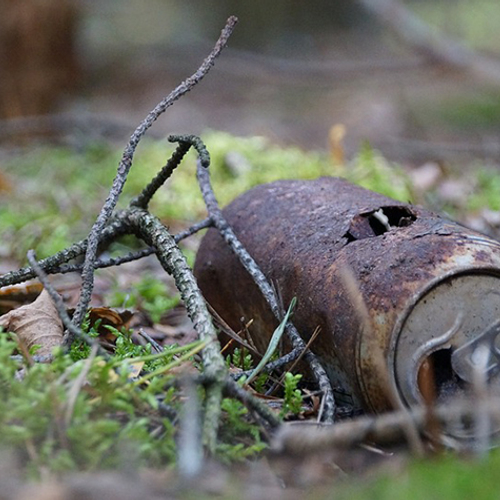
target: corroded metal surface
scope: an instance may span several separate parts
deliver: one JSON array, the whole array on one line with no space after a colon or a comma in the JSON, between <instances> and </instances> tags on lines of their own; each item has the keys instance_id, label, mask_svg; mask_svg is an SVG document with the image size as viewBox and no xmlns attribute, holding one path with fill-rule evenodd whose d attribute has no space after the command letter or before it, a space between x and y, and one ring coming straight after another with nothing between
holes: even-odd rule
<instances>
[{"instance_id":1,"label":"corroded metal surface","mask_svg":"<svg viewBox=\"0 0 500 500\"><path fill-rule=\"evenodd\" d=\"M306 341L318 326L321 332L311 347L324 364L334 386L340 386L351 395L354 404L370 411L380 412L403 405L412 405L422 401L419 378L423 365L431 360L436 366L436 398L462 391L470 384L475 348L483 342L493 353L487 369L490 380L496 385L500 364L500 344L495 340L499 331L500 305L500 247L498 243L421 208L399 202L336 178L321 178L313 181L280 181L256 187L239 197L224 210L224 214L239 238L280 294L285 306L296 296L299 302L292 320ZM240 330L242 318L255 320L251 330L256 347L264 352L276 323L254 284L215 230L211 228L203 240L196 261L195 272L204 295L221 316L236 330Z\"/></svg>"}]
</instances>

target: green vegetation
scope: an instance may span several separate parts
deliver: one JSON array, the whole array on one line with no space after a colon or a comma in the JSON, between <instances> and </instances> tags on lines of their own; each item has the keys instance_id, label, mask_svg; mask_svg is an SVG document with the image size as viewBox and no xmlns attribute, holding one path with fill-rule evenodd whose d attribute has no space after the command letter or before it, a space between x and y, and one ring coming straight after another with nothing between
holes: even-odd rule
<instances>
[{"instance_id":1,"label":"green vegetation","mask_svg":"<svg viewBox=\"0 0 500 500\"><path fill-rule=\"evenodd\" d=\"M497 171L493 170L479 169L476 174L476 180L477 184L473 194L468 198L467 207L470 211L474 211L485 207L485 206L493 210L500 210L500 176Z\"/></svg>"},{"instance_id":2,"label":"green vegetation","mask_svg":"<svg viewBox=\"0 0 500 500\"><path fill-rule=\"evenodd\" d=\"M284 399L283 406L281 412L281 416L285 416L288 412L294 415L298 415L302 409L302 392L297 388L298 384L302 377L302 374L293 374L289 372L286 372L284 380Z\"/></svg>"},{"instance_id":3,"label":"green vegetation","mask_svg":"<svg viewBox=\"0 0 500 500\"><path fill-rule=\"evenodd\" d=\"M159 466L166 463L172 463L175 457L174 426L170 420L162 416L158 409L159 401L176 409L179 405L173 390L166 387L168 374L145 383L139 391L129 380L128 361L106 360L100 357L90 360L82 359L75 362L71 356L58 351L52 364L34 364L24 370L22 379L16 375L20 363L11 357L17 351L17 344L5 333L0 335L0 383L2 390L0 401L0 444L2 448L11 447L21 454L29 475L36 477L44 470L59 472L74 470L96 470L119 467L124 461L130 459L138 465ZM77 377L88 368L88 374L82 384ZM163 362L173 358L174 354L167 351Z\"/></svg>"},{"instance_id":4,"label":"green vegetation","mask_svg":"<svg viewBox=\"0 0 500 500\"><path fill-rule=\"evenodd\" d=\"M129 332L112 331L118 336L114 354L107 359L100 357L88 358L89 348L76 341L68 355L58 350L51 365L36 363L24 369L22 377L16 376L21 366L17 358L17 343L6 333L0 332L0 386L3 390L0 405L0 449L12 448L22 455L28 477L38 477L43 470L56 473L75 470L95 470L119 468L124 462L133 463L135 467L161 467L175 464L176 450L176 417L183 403L180 394L171 384L174 376L170 371L181 364L189 363L205 344L199 341L183 346L167 346L163 352L152 355L150 346L143 347L133 343ZM224 399L225 423L221 428L218 457L226 463L253 457L267 446L261 439L259 428L248 415L248 410L238 401ZM97 337L97 324L87 332L90 336ZM165 414L164 408L168 408L168 418Z\"/></svg>"},{"instance_id":5,"label":"green vegetation","mask_svg":"<svg viewBox=\"0 0 500 500\"><path fill-rule=\"evenodd\" d=\"M0 255L12 255L22 261L28 248L35 248L40 259L45 257L86 236L106 196L120 158L119 152L106 145L90 145L81 152L59 147L43 147L28 151L1 164L2 172L7 175L13 187L13 192L0 198ZM208 132L202 136L212 157L212 181L221 204L225 205L239 194L256 185L284 178L315 178L321 176L341 175L364 186L372 188L390 196L407 201L411 198L408 180L401 168L387 161L367 145L361 150L360 154L345 166L333 165L328 156L318 152L306 152L296 147L279 147L261 137L239 138L220 132ZM156 194L151 205L151 211L167 223L188 224L205 217L205 208L195 178L195 156L191 152L166 185ZM119 205L124 207L132 197L138 194L166 161L174 148L167 141L145 142L139 148Z\"/></svg>"},{"instance_id":6,"label":"green vegetation","mask_svg":"<svg viewBox=\"0 0 500 500\"><path fill-rule=\"evenodd\" d=\"M476 49L493 52L497 51L500 39L497 27L500 20L500 12L496 0L477 0L473 2L466 0L457 0L453 2L453 6L446 2L420 1L413 0L410 4L412 10L421 17L427 23L434 27L440 32L454 37Z\"/></svg>"},{"instance_id":7,"label":"green vegetation","mask_svg":"<svg viewBox=\"0 0 500 500\"><path fill-rule=\"evenodd\" d=\"M25 152L0 164L1 170L13 186L13 191L0 197L0 257L13 256L23 263L27 249L34 248L40 258L47 256L86 236L105 198L118 164L120 154L108 145L89 145L79 152L59 147L43 147ZM344 165L335 165L327 154L315 151L307 152L295 147L283 147L272 144L263 137L238 138L222 132L207 132L203 136L212 157L212 181L221 205L226 204L244 191L258 184L284 178L315 178L321 176L342 176L353 182L403 201L423 202L413 191L405 171L401 166L387 160L366 143L355 157ZM166 223L178 228L202 219L206 212L195 178L195 155L191 152L165 186L156 194L151 205L152 211ZM145 186L166 161L172 151L172 144L162 141L145 141L139 149L120 203L122 207ZM478 162L471 173L470 185L475 187L474 192L464 199L460 207L444 207L453 214L484 208L497 209L500 197L500 173ZM129 237L112 246L111 251L116 254L136 245L135 240ZM145 299L144 303L156 312L164 306ZM194 257L193 251L189 251L190 262ZM119 303L118 297L112 303ZM433 196L428 191L426 197Z\"/></svg>"},{"instance_id":8,"label":"green vegetation","mask_svg":"<svg viewBox=\"0 0 500 500\"><path fill-rule=\"evenodd\" d=\"M116 284L108 297L108 305L111 307L116 307L134 309L142 309L147 312L149 316L154 323L159 323L162 314L174 307L179 303L180 299L178 295L172 296L164 282L148 274L146 274L136 283L131 286L129 290L124 290Z\"/></svg>"},{"instance_id":9,"label":"green vegetation","mask_svg":"<svg viewBox=\"0 0 500 500\"><path fill-rule=\"evenodd\" d=\"M0 334L0 446L20 449L29 474L36 477L43 471L94 470L119 467L122 462L132 460L138 466L156 467L175 463L175 420L165 417L159 407L165 407L175 414L182 405L179 391L170 387L174 368L185 363L196 363L195 354L201 347L200 343L169 347L160 355L153 354L151 348L134 345L129 332L109 328L116 337L116 349L110 360L99 357L87 360L91 349L77 342L68 355L58 352L52 364L36 364L25 369L22 379L15 376L20 364L12 355L17 354L17 344L6 334ZM63 248L76 239L85 237L106 195L120 157L120 153L105 145L91 145L79 152L63 148L40 148L3 162L1 168L13 184L13 192L0 197L0 257L15 257L23 261L26 249L34 247L42 258ZM344 165L335 165L326 154L273 145L264 138L236 138L224 133L210 132L203 136L212 157L212 180L222 205L252 186L281 178L314 178L324 175L338 175L403 201L418 201L403 168L388 161L368 145L364 145L356 157ZM443 498L488 497L496 487L495 476L500 454L495 453L482 462L463 462L454 457L445 457L439 460L413 463L396 479L393 474L382 475L367 483L335 489L335 498ZM204 206L196 184L194 154L189 156L154 199L150 209L167 223L178 227L205 217ZM223 402L224 421L220 431L219 458L227 463L257 456L267 445L246 407L234 400L226 398ZM127 290L114 287L106 297L107 305L144 309L156 323L164 312L178 303L178 298L156 277L145 275ZM142 189L169 157L173 146L164 142L147 142L141 145L121 202L122 207ZM471 183L477 187L474 194L463 200L463 210L476 211L486 207L500 210L500 174L479 164L472 174ZM284 378L282 417L301 414L304 394L298 387L300 376L287 373ZM229 366L251 370L255 362L245 350L236 349L227 358ZM270 387L268 375L259 374L252 385L259 393ZM114 254L135 245L130 237L113 248ZM89 335L96 337L100 325L86 325ZM79 388L78 375L88 369L85 382ZM485 496L477 494L480 486Z\"/></svg>"},{"instance_id":10,"label":"green vegetation","mask_svg":"<svg viewBox=\"0 0 500 500\"><path fill-rule=\"evenodd\" d=\"M218 446L218 455L221 460L228 463L254 457L266 448L267 444L262 440L259 429L250 417L247 408L241 403L233 399L225 398L222 402L222 408L225 412L223 425L221 427L221 433L223 440Z\"/></svg>"},{"instance_id":11,"label":"green vegetation","mask_svg":"<svg viewBox=\"0 0 500 500\"><path fill-rule=\"evenodd\" d=\"M354 483L349 485L345 484L333 494L328 494L319 498L342 500L398 500L403 498L408 500L433 499L468 500L472 498L476 500L489 500L498 497L498 469L500 465L500 453L496 450L491 453L487 460L458 459L453 455L413 462L402 470L379 474L376 479Z\"/></svg>"}]
</instances>

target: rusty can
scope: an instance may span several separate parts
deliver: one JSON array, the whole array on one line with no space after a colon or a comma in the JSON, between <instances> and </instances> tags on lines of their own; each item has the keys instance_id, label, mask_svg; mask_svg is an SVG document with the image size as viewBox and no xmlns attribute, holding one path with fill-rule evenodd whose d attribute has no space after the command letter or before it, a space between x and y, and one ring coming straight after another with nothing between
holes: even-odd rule
<instances>
[{"instance_id":1,"label":"rusty can","mask_svg":"<svg viewBox=\"0 0 500 500\"><path fill-rule=\"evenodd\" d=\"M306 341L318 326L321 330L311 347L326 368L333 386L342 388L350 395L354 406L372 412L381 412L403 406L411 406L424 402L423 381L429 366L433 367L433 388L436 401L463 394L473 382L476 347L486 344L490 353L487 370L490 386L500 384L500 244L494 240L417 206L399 202L336 178L321 178L309 181L285 180L259 186L243 194L224 209L224 214L240 240L278 291L285 306L296 296L297 306L292 320ZM264 351L276 322L255 285L215 229L210 229L202 241L196 260L195 273L205 297L224 319L236 330L241 329L241 318L253 319L252 336L257 349Z\"/></svg>"}]
</instances>

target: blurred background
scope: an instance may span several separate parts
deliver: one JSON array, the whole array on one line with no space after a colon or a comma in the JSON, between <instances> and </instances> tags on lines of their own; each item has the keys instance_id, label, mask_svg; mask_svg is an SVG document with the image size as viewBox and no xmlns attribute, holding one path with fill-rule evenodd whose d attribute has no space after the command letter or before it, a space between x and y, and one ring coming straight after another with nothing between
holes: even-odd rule
<instances>
[{"instance_id":1,"label":"blurred background","mask_svg":"<svg viewBox=\"0 0 500 500\"><path fill-rule=\"evenodd\" d=\"M4 119L50 114L40 127L67 133L74 123L88 122L91 133L116 135L120 143L156 103L196 69L211 48L228 16L235 13L241 20L228 46L208 79L173 106L154 128L156 134L201 132L208 128L227 131L236 135L264 135L281 144L326 149L341 140L346 155L352 155L365 140L391 160L420 163L429 159L461 162L479 158L497 162L500 157L500 3L495 0L437 0L363 1L231 0L0 0L0 139L4 140L21 122Z\"/></svg>"}]
</instances>

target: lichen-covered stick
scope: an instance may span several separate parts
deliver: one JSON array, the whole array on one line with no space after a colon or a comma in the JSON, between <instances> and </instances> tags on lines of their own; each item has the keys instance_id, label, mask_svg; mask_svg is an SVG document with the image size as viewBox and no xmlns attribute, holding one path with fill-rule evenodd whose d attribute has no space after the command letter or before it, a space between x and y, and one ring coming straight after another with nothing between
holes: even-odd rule
<instances>
[{"instance_id":1,"label":"lichen-covered stick","mask_svg":"<svg viewBox=\"0 0 500 500\"><path fill-rule=\"evenodd\" d=\"M282 312L275 294L267 279L255 262L245 249L225 219L219 207L210 183L209 172L199 164L197 172L198 179L202 193L209 215L215 226L257 285L278 321L282 320ZM331 384L326 372L317 358L310 350L306 350L304 358L308 363L324 396L325 404L324 421L333 423L335 412L335 401ZM305 350L306 346L293 324L289 321L286 326L286 331L294 349Z\"/></svg>"},{"instance_id":2,"label":"lichen-covered stick","mask_svg":"<svg viewBox=\"0 0 500 500\"><path fill-rule=\"evenodd\" d=\"M27 258L38 278L50 296L65 328L69 330L74 337L80 338L93 347L95 345L99 352L106 357L109 356L107 352L99 346L98 341L88 336L78 327L73 324L68 314L61 298L51 284L46 274L37 262L34 250L29 250L27 253Z\"/></svg>"},{"instance_id":3,"label":"lichen-covered stick","mask_svg":"<svg viewBox=\"0 0 500 500\"><path fill-rule=\"evenodd\" d=\"M221 408L223 383L227 378L227 370L221 354L216 330L213 326L209 312L191 270L188 265L184 256L165 227L156 217L145 210L138 208L132 207L118 215L126 220L126 224L133 228L135 234L149 245L156 249L156 254L162 266L174 279L190 318L198 335L201 340L209 339L212 341L202 350L203 364L203 371L213 382L206 389L205 415L202 432L203 443L210 452L214 452L217 439L217 433Z\"/></svg>"},{"instance_id":4,"label":"lichen-covered stick","mask_svg":"<svg viewBox=\"0 0 500 500\"><path fill-rule=\"evenodd\" d=\"M82 284L80 296L73 319L74 324L80 326L89 304L94 282L94 272L98 246L101 238L101 234L116 205L118 198L121 193L131 167L136 147L146 132L163 112L182 96L196 86L206 75L214 64L215 60L224 48L237 22L237 18L232 15L228 20L213 50L194 74L183 82L154 108L137 128L132 135L124 151L114 180L108 196L89 234L82 274Z\"/></svg>"}]
</instances>

